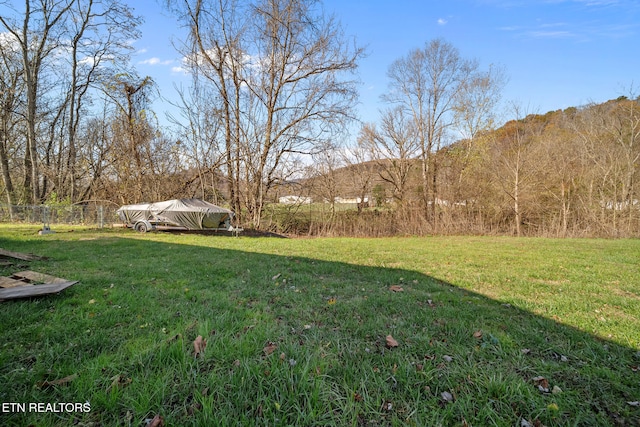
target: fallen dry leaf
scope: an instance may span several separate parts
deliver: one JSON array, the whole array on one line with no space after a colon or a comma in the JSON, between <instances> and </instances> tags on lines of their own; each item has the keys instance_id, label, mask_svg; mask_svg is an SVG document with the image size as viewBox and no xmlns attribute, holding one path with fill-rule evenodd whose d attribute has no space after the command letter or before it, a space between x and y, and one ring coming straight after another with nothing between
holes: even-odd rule
<instances>
[{"instance_id":1,"label":"fallen dry leaf","mask_svg":"<svg viewBox=\"0 0 640 427\"><path fill-rule=\"evenodd\" d=\"M547 379L541 376L538 376L531 379L541 392L545 393L549 393L549 383Z\"/></svg>"},{"instance_id":2,"label":"fallen dry leaf","mask_svg":"<svg viewBox=\"0 0 640 427\"><path fill-rule=\"evenodd\" d=\"M120 374L117 375L111 378L112 382L110 386L107 391L115 387L124 387L131 383L132 379L124 376Z\"/></svg>"},{"instance_id":3,"label":"fallen dry leaf","mask_svg":"<svg viewBox=\"0 0 640 427\"><path fill-rule=\"evenodd\" d=\"M201 335L197 335L199 336L193 341L195 357L197 357L204 352L204 351L206 347L206 342Z\"/></svg>"},{"instance_id":4,"label":"fallen dry leaf","mask_svg":"<svg viewBox=\"0 0 640 427\"><path fill-rule=\"evenodd\" d=\"M254 416L257 418L262 418L263 414L263 410L262 405L261 403L256 409L254 412Z\"/></svg>"},{"instance_id":5,"label":"fallen dry leaf","mask_svg":"<svg viewBox=\"0 0 640 427\"><path fill-rule=\"evenodd\" d=\"M266 346L263 349L263 353L267 356L273 353L277 348L277 344L276 344L272 342L268 342Z\"/></svg>"},{"instance_id":6,"label":"fallen dry leaf","mask_svg":"<svg viewBox=\"0 0 640 427\"><path fill-rule=\"evenodd\" d=\"M483 334L484 333L480 330L479 330L475 332L474 331L473 336L475 338L482 338Z\"/></svg>"},{"instance_id":7,"label":"fallen dry leaf","mask_svg":"<svg viewBox=\"0 0 640 427\"><path fill-rule=\"evenodd\" d=\"M202 404L198 403L200 402L196 402L192 404L191 404L188 409L187 411L188 415L192 416L193 415L197 412L201 411L202 409Z\"/></svg>"},{"instance_id":8,"label":"fallen dry leaf","mask_svg":"<svg viewBox=\"0 0 640 427\"><path fill-rule=\"evenodd\" d=\"M281 273L279 273L277 274L272 277L272 281L274 281L278 279L281 275Z\"/></svg>"},{"instance_id":9,"label":"fallen dry leaf","mask_svg":"<svg viewBox=\"0 0 640 427\"><path fill-rule=\"evenodd\" d=\"M558 386L557 385L553 386L552 390L552 394L557 394L562 393L562 389Z\"/></svg>"},{"instance_id":10,"label":"fallen dry leaf","mask_svg":"<svg viewBox=\"0 0 640 427\"><path fill-rule=\"evenodd\" d=\"M362 402L363 400L363 396L358 393L354 393L354 400L358 402Z\"/></svg>"},{"instance_id":11,"label":"fallen dry leaf","mask_svg":"<svg viewBox=\"0 0 640 427\"><path fill-rule=\"evenodd\" d=\"M147 423L147 427L162 427L164 426L164 422L163 418L159 415L157 415Z\"/></svg>"},{"instance_id":12,"label":"fallen dry leaf","mask_svg":"<svg viewBox=\"0 0 640 427\"><path fill-rule=\"evenodd\" d=\"M403 292L404 290L401 286L397 285L393 285L388 289L394 292Z\"/></svg>"},{"instance_id":13,"label":"fallen dry leaf","mask_svg":"<svg viewBox=\"0 0 640 427\"><path fill-rule=\"evenodd\" d=\"M387 335L386 338L386 346L389 348L394 348L399 346L399 344L391 335Z\"/></svg>"},{"instance_id":14,"label":"fallen dry leaf","mask_svg":"<svg viewBox=\"0 0 640 427\"><path fill-rule=\"evenodd\" d=\"M36 384L40 388L44 388L59 385L64 385L72 381L77 378L78 374L73 374L66 377L59 379L51 381L46 380Z\"/></svg>"}]
</instances>

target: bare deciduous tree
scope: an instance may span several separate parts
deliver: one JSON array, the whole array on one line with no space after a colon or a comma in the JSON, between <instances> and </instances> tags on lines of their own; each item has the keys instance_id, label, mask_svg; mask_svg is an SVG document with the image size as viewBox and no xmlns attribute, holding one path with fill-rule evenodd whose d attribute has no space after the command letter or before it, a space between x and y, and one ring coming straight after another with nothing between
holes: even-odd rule
<instances>
[{"instance_id":1,"label":"bare deciduous tree","mask_svg":"<svg viewBox=\"0 0 640 427\"><path fill-rule=\"evenodd\" d=\"M562 237L568 236L570 224L575 216L577 197L580 179L585 176L585 168L584 157L581 152L581 144L567 125L567 122L573 119L570 112L559 114L558 122L548 126L539 142L540 146L537 161L540 165L537 169L540 177L541 189L539 196L543 211L541 215L553 234ZM550 199L546 204L545 199Z\"/></svg>"},{"instance_id":2,"label":"bare deciduous tree","mask_svg":"<svg viewBox=\"0 0 640 427\"><path fill-rule=\"evenodd\" d=\"M147 200L145 196L148 190L144 184L153 173L153 159L157 156L152 145L156 136L154 128L150 122L149 112L147 108L156 89L154 81L148 76L142 79L128 74L122 74L117 76L105 86L105 92L116 107L112 124L112 136L111 163L120 188L117 195L122 204L133 201L138 202Z\"/></svg>"},{"instance_id":3,"label":"bare deciduous tree","mask_svg":"<svg viewBox=\"0 0 640 427\"><path fill-rule=\"evenodd\" d=\"M226 163L228 170L229 162L228 151L225 151L225 144L220 141L224 136L223 130L224 125L222 116L211 104L211 100L216 98L216 94L209 90L206 85L199 85L198 79L194 79L194 83L186 94L183 89L179 89L180 99L179 109L181 117L169 117L179 130L179 142L187 167L195 169L195 173L190 183L195 183L198 189L197 193L203 200L211 200L218 205L224 201L220 198L222 188L218 188L218 178L223 176L222 166ZM226 179L231 194L235 194L234 187L234 181Z\"/></svg>"},{"instance_id":4,"label":"bare deciduous tree","mask_svg":"<svg viewBox=\"0 0 640 427\"><path fill-rule=\"evenodd\" d=\"M465 109L466 98L464 93L477 93L471 89L478 68L477 61L464 59L453 45L441 39L435 39L425 44L424 48L411 51L408 55L395 61L389 68L390 90L383 98L389 103L399 105L408 113L415 124L420 151L419 155L421 165L423 195L427 216L437 230L436 206L438 197L437 184L437 165L433 154L445 144L452 128L456 123L455 116Z\"/></svg>"},{"instance_id":5,"label":"bare deciduous tree","mask_svg":"<svg viewBox=\"0 0 640 427\"><path fill-rule=\"evenodd\" d=\"M379 169L379 176L392 187L392 196L401 209L406 201L410 173L415 163L415 159L420 150L416 125L414 121L408 118L403 108L397 107L385 111L381 117L380 131L372 124L368 124L362 127L359 139L362 143L368 145Z\"/></svg>"},{"instance_id":6,"label":"bare deciduous tree","mask_svg":"<svg viewBox=\"0 0 640 427\"><path fill-rule=\"evenodd\" d=\"M263 0L253 7L253 28L255 36L250 53L252 58L248 69L247 84L255 103L254 114L248 143L256 154L248 172L252 175L248 208L253 223L258 226L265 199L265 194L273 184L278 168L293 154L312 153L339 132L346 121L352 119L354 100L357 96L354 80L343 79L344 74L355 71L362 49L352 47L344 37L339 24L332 18L319 13L315 2L304 0Z\"/></svg>"},{"instance_id":7,"label":"bare deciduous tree","mask_svg":"<svg viewBox=\"0 0 640 427\"><path fill-rule=\"evenodd\" d=\"M513 224L516 236L521 236L523 220L528 208L526 201L532 197L534 182L537 176L537 168L541 166L536 160L536 151L539 147L535 138L542 131L534 115L523 116L520 106L513 104L512 108L517 119L509 122L498 131L492 145L488 167L492 170L496 187L507 197L507 202L513 215Z\"/></svg>"},{"instance_id":8,"label":"bare deciduous tree","mask_svg":"<svg viewBox=\"0 0 640 427\"><path fill-rule=\"evenodd\" d=\"M76 0L69 11L70 17L67 22L70 45L68 60L69 65L63 74L69 78L64 86L66 93L66 99L61 108L65 110L67 129L65 139L61 138L60 145L64 145L64 151L61 146L58 152L59 158L56 169L56 185L60 196L67 196L72 200L78 200L78 178L83 172L77 163L79 154L78 135L81 123L90 115L85 107L92 88L96 89L129 60L128 54L132 49L130 41L140 37L137 27L142 21L139 17L134 16L130 8L118 0Z\"/></svg>"},{"instance_id":9,"label":"bare deciduous tree","mask_svg":"<svg viewBox=\"0 0 640 427\"><path fill-rule=\"evenodd\" d=\"M241 217L240 192L240 150L244 132L242 127L245 114L241 105L243 94L243 67L246 60L246 31L245 18L249 13L249 8L239 1L233 0L204 1L200 0L167 0L166 4L175 13L189 29L189 37L180 49L184 55L187 66L199 91L192 93L194 97L208 96L201 101L194 101L204 110L198 113L217 118L220 124L216 129L222 134L220 138L209 133L209 145L221 145L213 151L222 151L229 196L229 202L233 210ZM198 126L191 126L191 131L201 132L205 130ZM210 91L206 85L212 86Z\"/></svg>"},{"instance_id":10,"label":"bare deciduous tree","mask_svg":"<svg viewBox=\"0 0 640 427\"><path fill-rule=\"evenodd\" d=\"M298 155L312 154L334 137L345 121L353 117L353 107L356 94L354 80L343 77L355 69L363 50L349 44L341 32L340 25L332 18L325 17L312 0L264 0L247 4L222 0L211 2L183 0L168 2L180 14L190 29L189 57L194 75L205 76L215 90L216 113L220 115L223 124L227 176L229 183L232 207L239 212L240 191L249 217L254 226L259 227L268 191L276 185L283 175L282 168L290 169Z\"/></svg>"},{"instance_id":11,"label":"bare deciduous tree","mask_svg":"<svg viewBox=\"0 0 640 427\"><path fill-rule=\"evenodd\" d=\"M42 196L39 185L40 177L39 170L37 125L38 119L38 106L42 101L41 84L41 74L45 61L60 44L60 40L64 33L65 18L73 4L74 0L41 0L37 1L25 0L22 22L0 15L0 22L7 32L12 35L20 50L23 70L23 76L26 89L26 122L27 138L24 153L24 176L23 185L29 201L35 203L40 203Z\"/></svg>"},{"instance_id":12,"label":"bare deciduous tree","mask_svg":"<svg viewBox=\"0 0 640 427\"><path fill-rule=\"evenodd\" d=\"M356 196L358 216L362 214L363 208L373 203L372 197L373 183L378 175L378 165L376 161L371 148L367 142L359 137L355 143L344 148L341 152L341 156L348 172L348 178Z\"/></svg>"},{"instance_id":13,"label":"bare deciduous tree","mask_svg":"<svg viewBox=\"0 0 640 427\"><path fill-rule=\"evenodd\" d=\"M459 164L458 186L462 184L463 177L477 150L476 144L478 137L495 129L497 116L497 107L500 102L502 90L507 81L506 72L502 67L491 65L488 71L476 71L468 79L461 82L457 100L453 108L456 130L464 147L463 156L457 160ZM459 187L454 200L459 201L461 190Z\"/></svg>"},{"instance_id":14,"label":"bare deciduous tree","mask_svg":"<svg viewBox=\"0 0 640 427\"><path fill-rule=\"evenodd\" d=\"M11 171L11 163L15 161L16 144L17 134L14 132L18 123L17 112L18 106L24 95L24 87L22 83L22 68L19 56L11 41L4 38L0 35L0 149L0 169L7 199L9 206L14 205L18 199L15 193Z\"/></svg>"},{"instance_id":15,"label":"bare deciduous tree","mask_svg":"<svg viewBox=\"0 0 640 427\"><path fill-rule=\"evenodd\" d=\"M637 100L627 99L619 99L612 107L607 117L605 130L613 144L615 150L619 153L620 188L619 197L614 198L614 212L617 210L626 211L626 227L629 234L632 230L634 221L638 220L638 215L634 213L638 201L634 198L636 191L635 180L638 176L638 167L640 163L640 106Z\"/></svg>"},{"instance_id":16,"label":"bare deciduous tree","mask_svg":"<svg viewBox=\"0 0 640 427\"><path fill-rule=\"evenodd\" d=\"M20 59L20 70L16 73L15 90L24 90L23 104L12 114L23 123L25 138L19 150L23 158L22 166L13 165L14 170L20 169L23 173L22 182L23 202L39 203L45 200L49 192L57 192L56 196L75 201L79 194L79 177L87 172L77 160L82 157L78 132L92 114L88 106L91 89L97 89L104 77L127 62L132 40L139 36L135 28L141 21L132 14L130 8L119 0L25 0L21 5L17 3L0 16L0 28L4 28L3 42L16 51Z\"/></svg>"}]
</instances>

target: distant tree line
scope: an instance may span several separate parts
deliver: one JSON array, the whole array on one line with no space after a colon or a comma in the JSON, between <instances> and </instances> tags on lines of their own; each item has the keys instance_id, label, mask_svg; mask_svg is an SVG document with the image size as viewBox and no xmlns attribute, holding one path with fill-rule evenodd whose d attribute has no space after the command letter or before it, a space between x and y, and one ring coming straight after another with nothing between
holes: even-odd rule
<instances>
[{"instance_id":1,"label":"distant tree line","mask_svg":"<svg viewBox=\"0 0 640 427\"><path fill-rule=\"evenodd\" d=\"M151 105L159 95L152 77L138 75L130 60L133 40L139 38L142 19L123 0L28 0L0 3L0 198L9 205L54 203L116 205L181 197L197 197L235 209L243 226L317 234L349 234L504 233L518 235L578 236L582 235L637 236L640 228L638 186L640 109L634 93L612 101L538 115L511 106L507 123L498 128L501 92L508 78L500 66L483 69L477 61L462 57L456 48L443 39L432 40L392 62L387 72L389 84L378 122L362 124L356 141L347 145L347 131L357 119L357 66L365 51L344 33L336 18L325 14L320 3L312 0L165 0L165 7L182 22L186 37L177 43L192 84L178 91L178 115L170 118L173 126L161 128ZM315 200L313 205L274 206L280 195L302 196L296 200ZM340 210L338 198L357 200L352 210Z\"/></svg>"},{"instance_id":2,"label":"distant tree line","mask_svg":"<svg viewBox=\"0 0 640 427\"><path fill-rule=\"evenodd\" d=\"M347 160L328 166L315 166L303 189L319 200L328 200L335 195L356 195L361 193L359 183L366 181L369 209L356 215L326 215L315 224L305 224L304 231L315 233L375 235L448 233L453 234L505 234L521 236L638 236L640 232L640 192L638 187L640 151L640 99L624 96L614 100L540 114L524 114L515 106L512 111L516 118L495 129L484 129L470 138L460 139L433 152L430 157L432 174L429 181L428 198L424 199L423 159L415 155L420 146L406 133L409 126L394 128L390 122L406 120L400 111L394 111L395 120L385 113L380 127L370 124L363 126L358 145L369 153L368 161L353 165ZM327 182L342 182L331 194Z\"/></svg>"}]
</instances>

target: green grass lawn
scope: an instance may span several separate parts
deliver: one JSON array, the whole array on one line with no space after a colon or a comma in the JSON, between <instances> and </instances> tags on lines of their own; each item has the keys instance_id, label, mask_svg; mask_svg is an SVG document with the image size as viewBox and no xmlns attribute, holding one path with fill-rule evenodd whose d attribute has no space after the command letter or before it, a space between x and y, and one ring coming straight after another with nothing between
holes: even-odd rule
<instances>
[{"instance_id":1,"label":"green grass lawn","mask_svg":"<svg viewBox=\"0 0 640 427\"><path fill-rule=\"evenodd\" d=\"M139 234L123 229L86 230L55 227L56 234L37 236L38 227L1 224L0 248L47 256L51 259L0 267L2 276L28 269L81 282L57 295L0 302L0 426L96 426L145 425L159 415L167 426L202 425L384 426L389 425L442 426L640 426L640 240L572 240L458 237L363 239L292 239L212 236L164 233ZM38 412L28 404L87 403L80 411ZM207 341L203 352L196 358L193 342L200 335ZM25 412L17 411L11 403L25 404ZM399 345L388 347L389 334Z\"/></svg>"}]
</instances>

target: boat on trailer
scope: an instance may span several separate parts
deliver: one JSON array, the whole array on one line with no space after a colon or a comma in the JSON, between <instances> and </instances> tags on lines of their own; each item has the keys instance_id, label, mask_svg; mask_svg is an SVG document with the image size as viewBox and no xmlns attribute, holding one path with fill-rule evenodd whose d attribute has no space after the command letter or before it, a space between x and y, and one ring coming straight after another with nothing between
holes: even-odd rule
<instances>
[{"instance_id":1,"label":"boat on trailer","mask_svg":"<svg viewBox=\"0 0 640 427\"><path fill-rule=\"evenodd\" d=\"M126 205L120 207L116 212L125 225L139 232L146 232L159 229L203 230L224 231L236 231L231 222L234 216L234 212L230 210L199 199L176 199L158 202Z\"/></svg>"}]
</instances>

